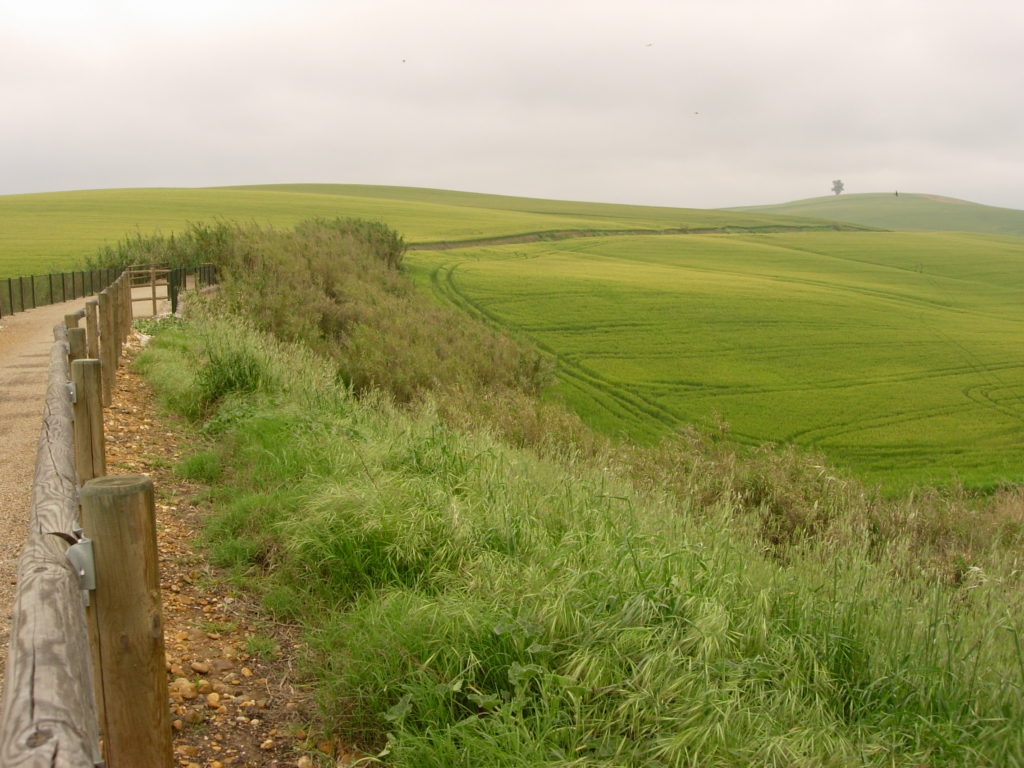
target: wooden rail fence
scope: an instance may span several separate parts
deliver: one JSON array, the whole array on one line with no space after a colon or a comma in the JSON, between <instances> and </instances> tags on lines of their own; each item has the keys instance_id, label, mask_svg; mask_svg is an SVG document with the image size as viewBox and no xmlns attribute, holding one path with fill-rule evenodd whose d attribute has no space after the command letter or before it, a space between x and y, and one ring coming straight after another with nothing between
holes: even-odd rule
<instances>
[{"instance_id":1,"label":"wooden rail fence","mask_svg":"<svg viewBox=\"0 0 1024 768\"><path fill-rule=\"evenodd\" d=\"M126 270L94 299L55 327L43 421L37 453L28 536L20 558L0 727L0 766L36 768L170 768L173 762L158 575L153 487L147 476L106 476L103 406L111 403L114 377L133 318L135 270ZM169 293L187 286L187 275L174 270L161 271ZM157 269L146 267L151 293L145 300L157 311ZM215 280L209 268L192 282L196 286Z\"/></svg>"}]
</instances>

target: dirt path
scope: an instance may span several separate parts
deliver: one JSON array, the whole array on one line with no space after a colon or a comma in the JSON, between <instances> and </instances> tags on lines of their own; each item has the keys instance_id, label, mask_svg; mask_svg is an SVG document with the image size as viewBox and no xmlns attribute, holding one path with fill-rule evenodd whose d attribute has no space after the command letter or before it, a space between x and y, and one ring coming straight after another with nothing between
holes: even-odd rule
<instances>
[{"instance_id":1,"label":"dirt path","mask_svg":"<svg viewBox=\"0 0 1024 768\"><path fill-rule=\"evenodd\" d=\"M16 583L16 563L27 532L36 451L42 422L43 401L47 382L50 349L53 343L52 329L67 314L83 307L83 298L64 303L35 309L0 318L0 691L3 687L9 636L11 611Z\"/></svg>"},{"instance_id":2,"label":"dirt path","mask_svg":"<svg viewBox=\"0 0 1024 768\"><path fill-rule=\"evenodd\" d=\"M330 759L332 765L348 765L358 757L333 739L306 732L311 713L309 695L292 684L292 664L300 647L285 629L263 622L251 602L214 575L193 547L202 514L189 500L196 490L171 471L184 452L177 430L157 417L150 393L138 375L125 366L118 371L113 404L104 411L108 467L112 474L145 473L157 482L157 508L165 630L176 763L191 768L314 766ZM0 318L0 692L3 688L18 559L26 534L54 325L82 306L82 299ZM137 350L138 338L134 334L125 350L130 359Z\"/></svg>"}]
</instances>

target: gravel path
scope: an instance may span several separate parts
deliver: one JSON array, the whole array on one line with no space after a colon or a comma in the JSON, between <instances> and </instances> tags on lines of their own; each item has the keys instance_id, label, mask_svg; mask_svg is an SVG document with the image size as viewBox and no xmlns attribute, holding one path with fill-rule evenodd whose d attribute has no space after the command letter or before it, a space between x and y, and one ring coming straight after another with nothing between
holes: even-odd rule
<instances>
[{"instance_id":1,"label":"gravel path","mask_svg":"<svg viewBox=\"0 0 1024 768\"><path fill-rule=\"evenodd\" d=\"M84 299L77 299L66 303L37 308L0 319L0 691L3 687L9 638L11 611L16 586L16 565L27 531L36 453L42 422L43 401L47 383L49 356L53 341L52 329L67 314L83 307Z\"/></svg>"},{"instance_id":2,"label":"gravel path","mask_svg":"<svg viewBox=\"0 0 1024 768\"><path fill-rule=\"evenodd\" d=\"M112 474L149 474L159 486L157 515L164 624L176 764L214 767L240 765L262 768L292 765L304 768L326 764L346 766L364 762L366 756L327 734L307 731L313 715L310 693L293 682L295 657L302 647L293 629L263 619L250 596L240 593L195 553L194 541L204 513L193 501L203 490L176 476L171 469L188 449L185 436L156 416L151 394L138 375L128 367L120 368L112 405L104 411L108 468ZM17 561L28 527L31 490L54 325L81 306L81 299L0 319L0 603L0 691L3 687ZM253 637L273 641L276 650L261 655L248 652ZM137 336L125 347L130 357L137 349Z\"/></svg>"}]
</instances>

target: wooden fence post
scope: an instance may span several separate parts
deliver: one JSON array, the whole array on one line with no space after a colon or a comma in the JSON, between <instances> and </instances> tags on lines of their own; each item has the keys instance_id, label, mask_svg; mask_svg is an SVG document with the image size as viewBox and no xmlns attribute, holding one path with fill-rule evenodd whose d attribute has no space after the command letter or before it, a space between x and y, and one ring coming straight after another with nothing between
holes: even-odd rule
<instances>
[{"instance_id":1,"label":"wooden fence post","mask_svg":"<svg viewBox=\"0 0 1024 768\"><path fill-rule=\"evenodd\" d=\"M103 699L105 753L109 768L133 768L140 766L171 768L173 759L161 611L153 484L145 475L99 477L86 483L81 492L84 532L93 542L96 582L91 605L100 635L101 689L97 695Z\"/></svg>"},{"instance_id":2,"label":"wooden fence post","mask_svg":"<svg viewBox=\"0 0 1024 768\"><path fill-rule=\"evenodd\" d=\"M76 399L73 407L74 419L74 438L76 465L80 485L92 479L106 475L105 454L105 443L101 391L101 362L95 359L78 359L71 363L71 373L76 392Z\"/></svg>"},{"instance_id":3,"label":"wooden fence post","mask_svg":"<svg viewBox=\"0 0 1024 768\"><path fill-rule=\"evenodd\" d=\"M87 336L87 357L97 359L99 359L99 354L98 301L95 299L91 299L85 304L86 312L85 316Z\"/></svg>"},{"instance_id":4,"label":"wooden fence post","mask_svg":"<svg viewBox=\"0 0 1024 768\"><path fill-rule=\"evenodd\" d=\"M112 295L107 288L99 293L98 303L100 326L100 353L102 381L102 401L104 406L109 406L112 400L113 382L116 369L116 350L114 324L114 311Z\"/></svg>"},{"instance_id":5,"label":"wooden fence post","mask_svg":"<svg viewBox=\"0 0 1024 768\"><path fill-rule=\"evenodd\" d=\"M113 372L120 366L120 361L122 341L123 311L123 283L119 277L119 281L115 281L111 289L112 307L112 329L111 342L114 350L112 362L113 362Z\"/></svg>"},{"instance_id":6,"label":"wooden fence post","mask_svg":"<svg viewBox=\"0 0 1024 768\"><path fill-rule=\"evenodd\" d=\"M133 303L132 282L131 271L125 273L122 287L123 295L125 298L123 306L124 312L124 319L121 326L122 338L122 343L126 343L130 333L134 314Z\"/></svg>"},{"instance_id":7,"label":"wooden fence post","mask_svg":"<svg viewBox=\"0 0 1024 768\"><path fill-rule=\"evenodd\" d=\"M69 363L86 357L87 346L85 329L70 326L67 330L67 334L69 349Z\"/></svg>"}]
</instances>

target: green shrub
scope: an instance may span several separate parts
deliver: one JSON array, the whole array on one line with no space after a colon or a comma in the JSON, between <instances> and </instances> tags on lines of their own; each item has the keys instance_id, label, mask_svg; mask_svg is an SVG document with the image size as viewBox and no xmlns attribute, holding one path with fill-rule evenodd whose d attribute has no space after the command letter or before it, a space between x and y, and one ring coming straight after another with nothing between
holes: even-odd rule
<instances>
[{"instance_id":1,"label":"green shrub","mask_svg":"<svg viewBox=\"0 0 1024 768\"><path fill-rule=\"evenodd\" d=\"M204 302L206 309L245 319L254 327L286 342L299 342L334 361L340 380L360 394L381 389L398 402L411 403L433 393L452 392L477 396L496 389L537 394L551 379L551 368L543 356L452 309L444 308L419 292L401 269L405 246L402 237L382 223L350 219L314 220L299 223L292 231L223 222L192 226L178 237L134 237L96 257L101 263L162 261L175 264L208 261L219 266L220 284L217 296ZM251 391L265 384L260 362L242 350L212 351L199 377L204 408L231 392Z\"/></svg>"}]
</instances>

